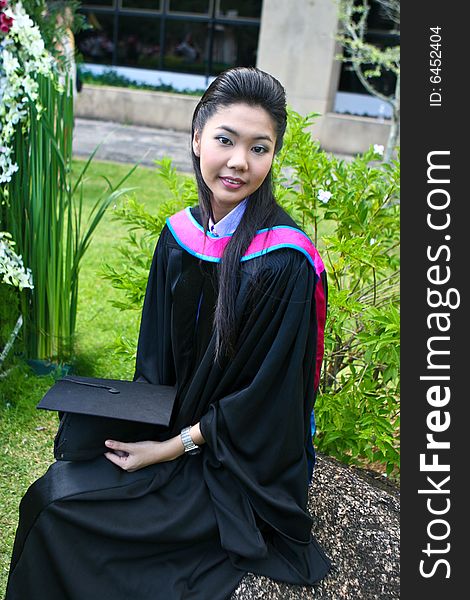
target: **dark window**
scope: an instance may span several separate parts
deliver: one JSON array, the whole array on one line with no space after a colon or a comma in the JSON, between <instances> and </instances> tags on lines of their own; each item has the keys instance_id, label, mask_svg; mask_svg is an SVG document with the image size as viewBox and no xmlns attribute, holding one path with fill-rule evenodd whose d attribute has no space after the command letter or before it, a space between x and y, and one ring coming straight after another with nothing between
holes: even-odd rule
<instances>
[{"instance_id":1,"label":"dark window","mask_svg":"<svg viewBox=\"0 0 470 600\"><path fill-rule=\"evenodd\" d=\"M157 12L160 12L162 7L161 6L162 0L121 0L121 5L124 10L131 9L140 9L149 10Z\"/></svg>"},{"instance_id":2,"label":"dark window","mask_svg":"<svg viewBox=\"0 0 470 600\"><path fill-rule=\"evenodd\" d=\"M191 22L176 20L178 21L167 21L165 31L165 43L164 68L172 71L205 74L208 56L209 22Z\"/></svg>"},{"instance_id":3,"label":"dark window","mask_svg":"<svg viewBox=\"0 0 470 600\"><path fill-rule=\"evenodd\" d=\"M217 14L217 16L223 16L231 18L238 17L243 17L260 18L261 12L262 0L219 0Z\"/></svg>"},{"instance_id":4,"label":"dark window","mask_svg":"<svg viewBox=\"0 0 470 600\"><path fill-rule=\"evenodd\" d=\"M85 2L83 2L83 8L86 8L87 6L94 7L100 6L110 8L108 7L113 7L113 9L115 4L114 0L85 0Z\"/></svg>"},{"instance_id":5,"label":"dark window","mask_svg":"<svg viewBox=\"0 0 470 600\"><path fill-rule=\"evenodd\" d=\"M119 65L146 68L158 69L160 62L160 19L151 19L144 17L129 17L120 19L119 23L117 60Z\"/></svg>"},{"instance_id":6,"label":"dark window","mask_svg":"<svg viewBox=\"0 0 470 600\"><path fill-rule=\"evenodd\" d=\"M236 66L254 66L256 63L256 56L258 37L258 26L243 26L219 24L215 26L212 59L212 73L217 74L228 68Z\"/></svg>"},{"instance_id":7,"label":"dark window","mask_svg":"<svg viewBox=\"0 0 470 600\"><path fill-rule=\"evenodd\" d=\"M396 30L397 26L386 14L378 2L372 0L367 22L367 33L364 40L381 48L399 45L400 41L399 33ZM370 93L364 87L352 68L351 63L343 63L342 66L338 90L344 92L349 92L361 94L366 94ZM396 84L396 78L394 74L384 70L380 78L373 78L370 80L373 87L383 94L388 95L392 95ZM367 66L363 65L362 70L367 70ZM343 52L347 57L347 51Z\"/></svg>"},{"instance_id":8,"label":"dark window","mask_svg":"<svg viewBox=\"0 0 470 600\"><path fill-rule=\"evenodd\" d=\"M210 6L209 0L168 0L169 7L169 11L174 12L180 12L198 14L202 14L206 15L209 14Z\"/></svg>"},{"instance_id":9,"label":"dark window","mask_svg":"<svg viewBox=\"0 0 470 600\"><path fill-rule=\"evenodd\" d=\"M77 46L83 57L86 62L101 64L112 64L114 46L113 39L113 15L111 12L105 13L89 12L87 15L87 23L92 28L82 31L77 38Z\"/></svg>"},{"instance_id":10,"label":"dark window","mask_svg":"<svg viewBox=\"0 0 470 600\"><path fill-rule=\"evenodd\" d=\"M77 36L77 46L85 62L127 66L201 74L207 76L214 75L231 66L255 66L256 54L259 32L259 18L262 1L234 0L120 0L117 8L113 8L113 0L85 0L82 10L91 29L80 32Z\"/></svg>"}]
</instances>

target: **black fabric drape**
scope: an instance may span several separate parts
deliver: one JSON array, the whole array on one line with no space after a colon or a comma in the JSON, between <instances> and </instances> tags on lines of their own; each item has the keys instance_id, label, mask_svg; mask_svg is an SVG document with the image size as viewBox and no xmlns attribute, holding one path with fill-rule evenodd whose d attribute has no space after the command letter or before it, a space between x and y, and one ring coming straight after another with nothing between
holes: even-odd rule
<instances>
[{"instance_id":1,"label":"black fabric drape","mask_svg":"<svg viewBox=\"0 0 470 600\"><path fill-rule=\"evenodd\" d=\"M138 600L226 600L247 570L296 584L312 584L328 573L329 561L311 535L312 519L307 512L308 469L307 454L311 412L315 398L314 380L317 334L315 288L320 278L301 252L285 248L242 263L241 285L237 300L238 345L233 359L214 363L213 315L217 291L217 264L199 260L179 246L166 226L160 237L152 263L142 315L134 379L142 378L150 382L177 386L176 409L166 438L177 435L183 426L200 422L205 441L201 454L151 466L134 473L125 473L102 457L86 463L54 463L44 477L32 485L23 500L11 568L7 599L96 600L106 597ZM279 210L279 224L293 225L287 214Z\"/></svg>"}]
</instances>

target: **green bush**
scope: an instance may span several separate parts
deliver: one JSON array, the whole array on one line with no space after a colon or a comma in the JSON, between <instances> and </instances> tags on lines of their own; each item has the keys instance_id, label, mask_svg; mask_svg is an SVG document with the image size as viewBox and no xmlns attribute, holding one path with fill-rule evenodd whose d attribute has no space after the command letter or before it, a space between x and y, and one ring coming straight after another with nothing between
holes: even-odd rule
<instances>
[{"instance_id":1,"label":"green bush","mask_svg":"<svg viewBox=\"0 0 470 600\"><path fill-rule=\"evenodd\" d=\"M399 161L384 164L379 160L381 148L377 147L349 160L342 160L323 151L308 129L316 115L302 116L291 110L284 145L274 164L275 189L278 200L315 242L325 263L329 285L324 367L315 412L317 428L315 445L322 452L352 464L378 463L383 465L387 473L399 473L399 199ZM104 275L125 294L119 308L140 310L154 245L167 217L182 208L198 202L194 178L179 176L168 158L159 162L158 178L171 190L171 200L162 205L157 215L149 215L134 197L115 215L130 226L129 239L119 250L124 258L121 271L108 267ZM134 358L135 347L122 338L118 344L119 351Z\"/></svg>"},{"instance_id":2,"label":"green bush","mask_svg":"<svg viewBox=\"0 0 470 600\"><path fill-rule=\"evenodd\" d=\"M385 466L387 473L398 472L399 468L399 259L399 162L383 163L377 160L383 148L375 147L349 161L341 160L322 151L308 131L315 115L301 116L291 111L284 145L276 164L277 197L315 242L325 263L329 281L328 319L325 334L325 357L322 381L315 411L317 425L316 444L319 450L348 463L380 462Z\"/></svg>"}]
</instances>

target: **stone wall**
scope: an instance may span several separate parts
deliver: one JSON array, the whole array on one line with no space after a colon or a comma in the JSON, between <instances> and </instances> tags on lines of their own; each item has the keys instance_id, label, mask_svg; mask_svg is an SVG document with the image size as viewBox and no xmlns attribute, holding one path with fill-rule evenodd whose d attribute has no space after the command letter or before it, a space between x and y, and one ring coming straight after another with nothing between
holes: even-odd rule
<instances>
[{"instance_id":1,"label":"stone wall","mask_svg":"<svg viewBox=\"0 0 470 600\"><path fill-rule=\"evenodd\" d=\"M99 86L84 84L76 99L75 116L85 118L112 121L120 123L183 131L190 131L193 111L200 97L181 94L175 94L109 86Z\"/></svg>"}]
</instances>

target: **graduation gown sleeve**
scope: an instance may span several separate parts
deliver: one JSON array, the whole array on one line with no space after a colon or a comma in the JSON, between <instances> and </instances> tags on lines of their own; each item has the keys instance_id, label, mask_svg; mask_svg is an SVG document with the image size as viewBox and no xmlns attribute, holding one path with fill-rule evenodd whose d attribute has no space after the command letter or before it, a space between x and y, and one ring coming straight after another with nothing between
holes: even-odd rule
<instances>
[{"instance_id":1,"label":"graduation gown sleeve","mask_svg":"<svg viewBox=\"0 0 470 600\"><path fill-rule=\"evenodd\" d=\"M227 377L231 370L239 372L239 388L229 394L214 400L200 421L201 431L206 441L204 472L218 520L222 546L233 555L234 564L251 570L256 562L263 566L269 562L266 558L275 552L290 556L289 569L294 569L291 581L302 579L306 582L315 578L308 557L313 545L318 548L311 536L312 519L307 512L308 471L306 443L310 432L310 416L315 398L318 370L317 351L322 354L326 283L324 273L318 274L301 253L291 250L282 250L271 254L255 283L243 278L239 309L249 313L241 330L237 352L227 368ZM247 290L243 288L243 281L246 287L251 285L252 299L248 306L244 301Z\"/></svg>"},{"instance_id":2,"label":"graduation gown sleeve","mask_svg":"<svg viewBox=\"0 0 470 600\"><path fill-rule=\"evenodd\" d=\"M171 313L172 298L171 289L171 278L173 274L168 267L168 255L172 248L168 244L168 229L164 227L157 243L150 268L148 282L142 312L139 338L138 343L134 380L145 380L150 383L164 385L174 385L176 380L175 368L171 344L171 323L168 317Z\"/></svg>"}]
</instances>

